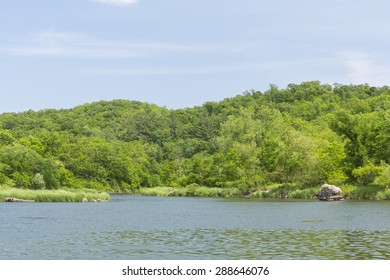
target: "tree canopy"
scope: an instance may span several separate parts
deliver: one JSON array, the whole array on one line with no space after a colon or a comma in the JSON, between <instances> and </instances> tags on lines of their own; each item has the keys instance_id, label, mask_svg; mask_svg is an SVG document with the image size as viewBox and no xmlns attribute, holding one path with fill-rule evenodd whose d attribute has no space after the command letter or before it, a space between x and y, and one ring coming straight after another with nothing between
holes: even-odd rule
<instances>
[{"instance_id":1,"label":"tree canopy","mask_svg":"<svg viewBox=\"0 0 390 280\"><path fill-rule=\"evenodd\" d=\"M186 109L172 110L151 104L125 100L102 101L82 105L71 109L31 111L19 113L5 113L0 116L0 184L8 183L20 188L36 188L57 189L62 187L77 188L91 188L101 190L125 192L142 187L164 186L183 187L194 184L219 188L234 187L245 192L272 184L293 184L305 187L315 186L323 183L340 184L348 183L361 185L376 184L384 187L390 185L390 88L365 85L329 85L315 81L288 85L284 90L272 85L266 92L252 91L218 102L207 102L201 106Z\"/></svg>"}]
</instances>

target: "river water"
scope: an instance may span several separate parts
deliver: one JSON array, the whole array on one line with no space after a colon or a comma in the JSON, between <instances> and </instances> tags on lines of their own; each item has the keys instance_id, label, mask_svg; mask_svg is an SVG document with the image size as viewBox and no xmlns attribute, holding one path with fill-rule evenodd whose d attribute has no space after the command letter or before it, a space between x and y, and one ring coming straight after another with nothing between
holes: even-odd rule
<instances>
[{"instance_id":1,"label":"river water","mask_svg":"<svg viewBox=\"0 0 390 280\"><path fill-rule=\"evenodd\" d=\"M21 259L46 260L51 259L61 260L70 259L106 259L111 260L130 259L270 259L294 259L298 260L315 259L337 260L342 259L390 259L390 201L354 201L350 200L335 202L285 200L281 201L242 199L204 198L149 197L120 195L113 195L110 203L0 203L0 259L6 260Z\"/></svg>"}]
</instances>

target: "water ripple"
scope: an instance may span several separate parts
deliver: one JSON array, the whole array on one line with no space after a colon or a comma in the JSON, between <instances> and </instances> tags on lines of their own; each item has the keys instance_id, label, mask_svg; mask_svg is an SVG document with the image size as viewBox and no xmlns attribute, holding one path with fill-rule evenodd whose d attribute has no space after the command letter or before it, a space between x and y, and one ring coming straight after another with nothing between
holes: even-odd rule
<instances>
[{"instance_id":1,"label":"water ripple","mask_svg":"<svg viewBox=\"0 0 390 280\"><path fill-rule=\"evenodd\" d=\"M64 259L194 259L298 259L302 260L311 259L390 259L390 249L388 241L390 237L390 231L304 230L285 229L281 230L253 230L231 229L222 231L213 229L201 229L195 230L180 229L176 230L166 230L144 231L133 230L101 233L93 233L45 244L39 244L40 250L52 253L46 255L48 259L64 256ZM34 254L42 255L42 252L34 252Z\"/></svg>"}]
</instances>

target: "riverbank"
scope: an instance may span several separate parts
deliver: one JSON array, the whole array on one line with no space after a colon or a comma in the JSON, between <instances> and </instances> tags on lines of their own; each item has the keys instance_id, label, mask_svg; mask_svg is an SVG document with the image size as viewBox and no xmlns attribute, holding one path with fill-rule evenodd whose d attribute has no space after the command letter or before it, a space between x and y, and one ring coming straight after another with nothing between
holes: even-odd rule
<instances>
[{"instance_id":1,"label":"riverbank","mask_svg":"<svg viewBox=\"0 0 390 280\"><path fill-rule=\"evenodd\" d=\"M87 190L31 190L27 189L7 188L0 188L0 202L2 202L7 198L13 198L23 200L29 200L37 202L83 202L106 201L110 201L110 195L107 193L99 193L95 191Z\"/></svg>"},{"instance_id":2,"label":"riverbank","mask_svg":"<svg viewBox=\"0 0 390 280\"><path fill-rule=\"evenodd\" d=\"M254 189L249 191L243 192L236 188L213 188L193 185L191 186L177 188L173 187L163 187L141 188L133 192L145 196L171 196L178 197L182 196L191 197L236 197L259 198L286 199L317 199L317 195L320 191L320 187L304 188L299 188L295 186L287 185L273 185L260 189ZM343 197L347 199L368 200L390 200L390 190L379 186L367 186L361 187L349 185L340 186Z\"/></svg>"}]
</instances>

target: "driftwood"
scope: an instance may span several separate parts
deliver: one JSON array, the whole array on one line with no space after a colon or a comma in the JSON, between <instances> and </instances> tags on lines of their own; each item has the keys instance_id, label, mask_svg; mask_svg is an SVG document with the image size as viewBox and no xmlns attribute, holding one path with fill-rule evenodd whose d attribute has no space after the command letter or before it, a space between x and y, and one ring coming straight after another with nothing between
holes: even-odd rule
<instances>
[{"instance_id":1,"label":"driftwood","mask_svg":"<svg viewBox=\"0 0 390 280\"><path fill-rule=\"evenodd\" d=\"M5 197L4 202L36 202L33 200L29 200L14 198L8 198L10 197L6 198Z\"/></svg>"}]
</instances>

